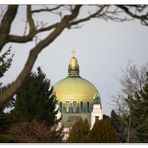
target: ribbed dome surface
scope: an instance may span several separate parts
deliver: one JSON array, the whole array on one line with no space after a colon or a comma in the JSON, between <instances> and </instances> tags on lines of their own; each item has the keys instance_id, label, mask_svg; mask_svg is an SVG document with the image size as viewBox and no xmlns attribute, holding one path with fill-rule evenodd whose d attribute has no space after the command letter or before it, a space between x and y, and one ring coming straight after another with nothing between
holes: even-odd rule
<instances>
[{"instance_id":1,"label":"ribbed dome surface","mask_svg":"<svg viewBox=\"0 0 148 148\"><path fill-rule=\"evenodd\" d=\"M67 101L72 102L76 101L77 102L84 101L82 102L87 102L87 101L91 102L93 101L93 97L97 94L99 97L99 93L95 86L90 82L89 81L78 76L79 77L73 77L69 76L64 79L60 81L54 85L54 89L56 93L56 95L59 101L61 102L65 102Z\"/></svg>"}]
</instances>

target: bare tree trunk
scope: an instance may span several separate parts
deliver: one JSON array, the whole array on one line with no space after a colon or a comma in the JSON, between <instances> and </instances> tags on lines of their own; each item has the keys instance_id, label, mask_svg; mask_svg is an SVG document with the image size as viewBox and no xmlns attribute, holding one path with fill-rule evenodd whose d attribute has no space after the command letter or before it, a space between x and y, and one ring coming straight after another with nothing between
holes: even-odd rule
<instances>
[{"instance_id":1,"label":"bare tree trunk","mask_svg":"<svg viewBox=\"0 0 148 148\"><path fill-rule=\"evenodd\" d=\"M127 134L127 143L130 143L131 141L131 117L129 117L128 129Z\"/></svg>"},{"instance_id":2,"label":"bare tree trunk","mask_svg":"<svg viewBox=\"0 0 148 148\"><path fill-rule=\"evenodd\" d=\"M1 51L3 47L8 41L8 37L11 27L11 25L17 13L18 7L17 5L9 5L7 10L4 16L3 17L3 18L0 24L0 51Z\"/></svg>"},{"instance_id":3,"label":"bare tree trunk","mask_svg":"<svg viewBox=\"0 0 148 148\"><path fill-rule=\"evenodd\" d=\"M131 101L131 96L128 96L128 100L129 102L128 103L129 107L129 111L128 124L127 138L127 143L130 143L131 141L131 127L132 121L132 117L131 104L132 106Z\"/></svg>"}]
</instances>

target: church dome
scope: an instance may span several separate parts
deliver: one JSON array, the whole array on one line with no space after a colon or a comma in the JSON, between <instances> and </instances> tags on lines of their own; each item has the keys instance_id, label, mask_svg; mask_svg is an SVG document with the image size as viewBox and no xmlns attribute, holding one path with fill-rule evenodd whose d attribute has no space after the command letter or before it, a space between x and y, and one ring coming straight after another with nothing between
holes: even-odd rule
<instances>
[{"instance_id":1,"label":"church dome","mask_svg":"<svg viewBox=\"0 0 148 148\"><path fill-rule=\"evenodd\" d=\"M87 102L92 102L94 97L95 97L96 94L99 94L98 91L94 85L87 80L80 77L66 77L66 78L62 80L55 84L54 89L55 89L56 95L59 101L64 102L75 102L73 101L80 102L80 101Z\"/></svg>"},{"instance_id":2,"label":"church dome","mask_svg":"<svg viewBox=\"0 0 148 148\"><path fill-rule=\"evenodd\" d=\"M80 77L79 73L79 69L78 60L73 56L70 60L68 68L68 76L65 78L61 80L54 85L54 89L59 102L72 102L70 103L77 102L77 103L84 102L93 102L95 96L97 95L99 98L100 99L99 93L95 86L92 83L85 79L81 77Z\"/></svg>"}]
</instances>

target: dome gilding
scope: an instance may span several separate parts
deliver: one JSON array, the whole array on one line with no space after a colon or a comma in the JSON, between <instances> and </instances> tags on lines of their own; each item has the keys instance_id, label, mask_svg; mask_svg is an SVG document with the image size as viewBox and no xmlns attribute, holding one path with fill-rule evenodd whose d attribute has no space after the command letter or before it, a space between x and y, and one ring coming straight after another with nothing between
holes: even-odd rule
<instances>
[{"instance_id":1,"label":"dome gilding","mask_svg":"<svg viewBox=\"0 0 148 148\"><path fill-rule=\"evenodd\" d=\"M54 87L56 94L57 97L60 102L72 102L76 101L78 103L82 101L85 102L93 102L93 99L96 94L98 94L99 97L99 93L95 86L87 80L80 77L68 77L64 79L55 84Z\"/></svg>"}]
</instances>

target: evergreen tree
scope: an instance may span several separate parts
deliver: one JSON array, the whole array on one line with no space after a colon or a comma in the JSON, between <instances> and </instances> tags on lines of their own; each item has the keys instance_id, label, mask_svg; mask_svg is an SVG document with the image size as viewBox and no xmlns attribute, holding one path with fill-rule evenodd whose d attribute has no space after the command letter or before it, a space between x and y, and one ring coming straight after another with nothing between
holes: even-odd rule
<instances>
[{"instance_id":1,"label":"evergreen tree","mask_svg":"<svg viewBox=\"0 0 148 148\"><path fill-rule=\"evenodd\" d=\"M111 125L110 120L100 120L96 122L95 123L92 129L90 131L90 127L88 121L86 120L83 121L81 118L80 120L76 122L70 131L69 138L68 136L67 142L70 143L113 143L118 142L116 130L115 131Z\"/></svg>"},{"instance_id":2,"label":"evergreen tree","mask_svg":"<svg viewBox=\"0 0 148 148\"><path fill-rule=\"evenodd\" d=\"M57 105L57 100L52 87L50 91L49 89L50 83L48 79L46 79L46 76L42 71L40 67L37 69L37 73L33 72L32 71L30 75L24 83L20 90L17 92L15 100L16 100L15 105L14 103L14 108L11 112L11 116L13 121L17 123L18 122L30 122L34 120L45 123L48 127L56 129L53 131L54 134L53 142L59 141L59 143L62 139L62 132L61 128L58 129L60 118L57 117L58 110Z\"/></svg>"},{"instance_id":3,"label":"evergreen tree","mask_svg":"<svg viewBox=\"0 0 148 148\"><path fill-rule=\"evenodd\" d=\"M9 49L1 55L0 56L0 78L4 76L5 72L10 68L14 54L11 54L11 47L9 47ZM2 84L1 82L0 85Z\"/></svg>"},{"instance_id":4,"label":"evergreen tree","mask_svg":"<svg viewBox=\"0 0 148 148\"><path fill-rule=\"evenodd\" d=\"M83 142L87 142L89 137L88 137L90 130L90 126L87 119L84 119L82 129L82 134L83 136L80 142L85 143Z\"/></svg>"},{"instance_id":5,"label":"evergreen tree","mask_svg":"<svg viewBox=\"0 0 148 148\"><path fill-rule=\"evenodd\" d=\"M81 117L80 120L76 121L71 130L70 131L69 136L67 140L68 143L79 143L81 138L82 138L82 134L81 129L82 131L83 121Z\"/></svg>"},{"instance_id":6,"label":"evergreen tree","mask_svg":"<svg viewBox=\"0 0 148 148\"><path fill-rule=\"evenodd\" d=\"M53 92L53 87L49 92L48 88L49 90L50 83L48 79L46 79L46 75L42 72L40 68L38 68L37 71L37 73L33 72L31 72L30 77L28 77L22 87L16 95L16 101L14 105L14 110L12 110L12 114L15 118L16 120L21 121L30 121L34 119L40 120L46 122L49 126L53 126L56 120L54 119L57 119L56 116L58 110L56 108L57 101L55 96Z\"/></svg>"},{"instance_id":7,"label":"evergreen tree","mask_svg":"<svg viewBox=\"0 0 148 148\"><path fill-rule=\"evenodd\" d=\"M118 137L117 135L118 139L118 142L126 142L126 132L125 134L126 130L126 127L122 120L120 116L118 115L117 114L113 109L111 112L111 116L110 120L112 127L116 130Z\"/></svg>"},{"instance_id":8,"label":"evergreen tree","mask_svg":"<svg viewBox=\"0 0 148 148\"><path fill-rule=\"evenodd\" d=\"M81 120L76 121L71 130L70 131L69 136L66 142L71 143L82 143L87 142L89 132L90 128L89 124L86 118L83 122L82 118L79 119Z\"/></svg>"},{"instance_id":9,"label":"evergreen tree","mask_svg":"<svg viewBox=\"0 0 148 148\"><path fill-rule=\"evenodd\" d=\"M136 129L136 131L138 142L148 142L148 83L146 83L141 91L135 93L135 98L137 101L137 102L134 108L133 108L134 124L134 125ZM147 73L147 77L148 79L148 75Z\"/></svg>"},{"instance_id":10,"label":"evergreen tree","mask_svg":"<svg viewBox=\"0 0 148 148\"><path fill-rule=\"evenodd\" d=\"M1 55L0 56L0 79L4 76L5 72L10 68L14 54L11 54L11 46L8 50ZM10 125L8 125L10 121L9 120L9 116L8 118L9 114L8 113L4 113L4 109L7 107L10 107L11 106L11 102L14 100L11 100L3 106L0 106L0 133L4 132L4 130ZM4 92L2 91L8 88L9 86L10 85L2 86L2 82L0 82L0 93Z\"/></svg>"},{"instance_id":11,"label":"evergreen tree","mask_svg":"<svg viewBox=\"0 0 148 148\"><path fill-rule=\"evenodd\" d=\"M87 142L94 143L116 143L117 141L117 134L116 132L111 125L110 121L108 120L98 120L100 121L96 121L93 127L90 132L89 137L89 141Z\"/></svg>"},{"instance_id":12,"label":"evergreen tree","mask_svg":"<svg viewBox=\"0 0 148 148\"><path fill-rule=\"evenodd\" d=\"M4 106L2 107L4 108L0 108L0 133L5 133L5 131L8 127L9 129L9 125L10 126L12 122L10 113L8 112L4 112L4 109L7 108L8 108L8 109L12 107L12 104L14 100L13 99L11 100Z\"/></svg>"}]
</instances>

